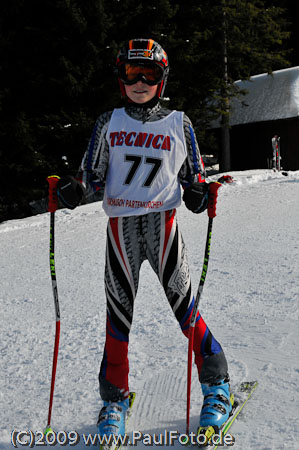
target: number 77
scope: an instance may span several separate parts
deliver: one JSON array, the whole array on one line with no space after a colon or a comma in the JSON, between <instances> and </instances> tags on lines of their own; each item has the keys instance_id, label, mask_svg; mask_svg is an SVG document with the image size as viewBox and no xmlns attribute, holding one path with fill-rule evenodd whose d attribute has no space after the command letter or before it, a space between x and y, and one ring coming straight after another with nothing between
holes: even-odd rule
<instances>
[{"instance_id":1,"label":"number 77","mask_svg":"<svg viewBox=\"0 0 299 450\"><path fill-rule=\"evenodd\" d=\"M142 187L149 187L152 183L162 165L163 160L158 158L154 158L145 156L131 155L125 155L125 162L131 162L131 166L127 175L124 182L125 185L129 185L132 181L137 172L137 171L141 164L144 158L144 164L152 165L152 167L147 175L146 179L142 185Z\"/></svg>"}]
</instances>

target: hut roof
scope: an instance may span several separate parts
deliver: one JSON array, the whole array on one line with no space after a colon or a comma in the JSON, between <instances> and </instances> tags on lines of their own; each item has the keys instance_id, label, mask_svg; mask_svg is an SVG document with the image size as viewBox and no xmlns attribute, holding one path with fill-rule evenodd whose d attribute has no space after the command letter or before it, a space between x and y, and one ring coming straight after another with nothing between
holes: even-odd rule
<instances>
[{"instance_id":1,"label":"hut roof","mask_svg":"<svg viewBox=\"0 0 299 450\"><path fill-rule=\"evenodd\" d=\"M253 76L247 81L236 81L235 85L247 91L246 95L238 97L232 99L231 106L230 125L234 125L291 118L299 116L299 66L296 67L275 71L271 74L262 74Z\"/></svg>"}]
</instances>

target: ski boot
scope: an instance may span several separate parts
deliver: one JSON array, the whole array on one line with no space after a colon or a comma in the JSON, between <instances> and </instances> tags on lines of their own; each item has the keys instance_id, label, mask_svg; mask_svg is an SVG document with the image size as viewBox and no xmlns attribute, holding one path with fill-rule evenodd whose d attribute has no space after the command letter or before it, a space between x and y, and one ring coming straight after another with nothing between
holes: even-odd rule
<instances>
[{"instance_id":1,"label":"ski boot","mask_svg":"<svg viewBox=\"0 0 299 450\"><path fill-rule=\"evenodd\" d=\"M234 400L233 394L230 393L228 378L221 380L214 384L202 384L202 391L204 396L204 400L200 416L200 421L197 434L204 434L209 438L212 434L219 433L223 425L229 417L232 411Z\"/></svg>"},{"instance_id":2,"label":"ski boot","mask_svg":"<svg viewBox=\"0 0 299 450\"><path fill-rule=\"evenodd\" d=\"M104 405L101 410L99 414L98 423L97 421L98 428L98 432L102 438L105 434L105 436L109 437L110 435L119 436L119 435L124 436L125 432L127 412L129 408L129 398L122 401L112 402L104 401Z\"/></svg>"}]
</instances>

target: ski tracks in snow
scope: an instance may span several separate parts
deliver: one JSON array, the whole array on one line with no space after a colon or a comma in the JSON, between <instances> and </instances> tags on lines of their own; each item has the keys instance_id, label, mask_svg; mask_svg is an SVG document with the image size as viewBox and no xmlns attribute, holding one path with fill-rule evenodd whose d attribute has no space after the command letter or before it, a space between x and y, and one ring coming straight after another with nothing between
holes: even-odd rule
<instances>
[{"instance_id":1,"label":"ski tracks in snow","mask_svg":"<svg viewBox=\"0 0 299 450\"><path fill-rule=\"evenodd\" d=\"M236 439L234 450L299 450L298 413L299 409L298 388L299 365L298 358L299 327L298 288L299 258L298 225L299 171L286 177L269 171L248 171L234 174L235 184L225 186L220 190L217 213L214 223L209 267L200 307L200 311L212 332L222 345L228 360L233 390L243 379L259 380L259 386L231 431ZM1 416L0 449L11 450L10 433L12 429L40 429L46 424L53 345L54 310L48 262L49 214L0 224L1 262L1 345L2 367L0 385ZM97 377L105 336L105 304L103 282L106 222L100 202L83 206L73 211L61 210L57 212L56 268L62 318L60 347L53 410L53 427L57 429L76 430L80 433L96 433L96 420L100 405ZM164 433L165 428L185 433L186 399L187 341L180 331L156 276L145 262L142 268L130 341L130 386L137 394L128 431L138 430L145 434ZM183 206L178 209L179 224L187 247L194 292L199 281L202 266L207 223L207 215L193 216ZM193 367L191 417L191 429L196 429L202 401L202 396L195 365ZM82 441L77 450L85 448Z\"/></svg>"}]
</instances>

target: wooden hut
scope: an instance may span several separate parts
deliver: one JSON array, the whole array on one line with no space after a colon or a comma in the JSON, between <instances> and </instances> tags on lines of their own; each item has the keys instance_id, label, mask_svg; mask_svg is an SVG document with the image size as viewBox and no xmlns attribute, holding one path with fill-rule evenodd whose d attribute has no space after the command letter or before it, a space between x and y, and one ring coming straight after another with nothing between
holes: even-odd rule
<instances>
[{"instance_id":1,"label":"wooden hut","mask_svg":"<svg viewBox=\"0 0 299 450\"><path fill-rule=\"evenodd\" d=\"M251 77L249 81L238 81L234 84L241 89L247 91L246 95L232 100L231 105L230 125L231 165L232 170L240 170L260 168L268 168L272 157L272 138L276 135L280 136L281 154L281 165L284 170L299 170L299 66L292 68L276 71L270 75L262 74Z\"/></svg>"}]
</instances>

